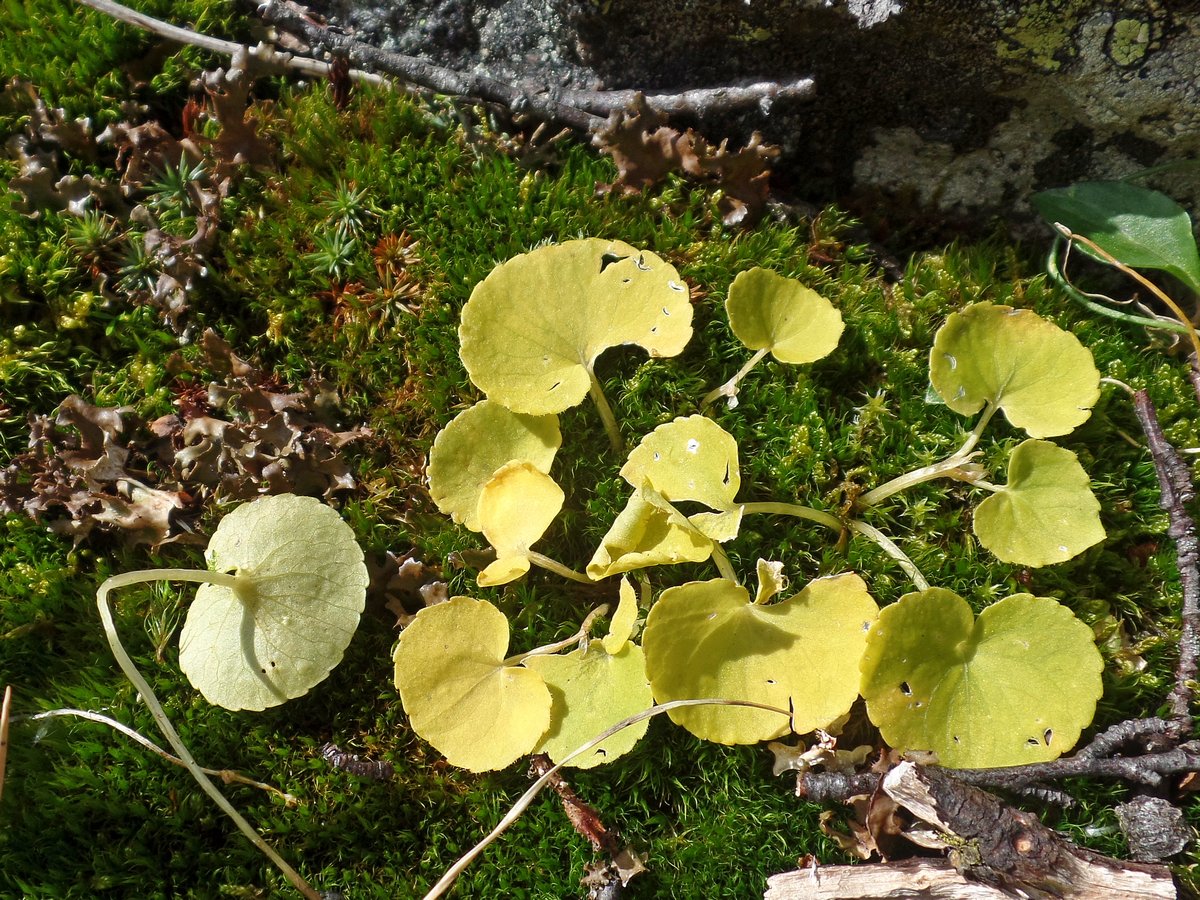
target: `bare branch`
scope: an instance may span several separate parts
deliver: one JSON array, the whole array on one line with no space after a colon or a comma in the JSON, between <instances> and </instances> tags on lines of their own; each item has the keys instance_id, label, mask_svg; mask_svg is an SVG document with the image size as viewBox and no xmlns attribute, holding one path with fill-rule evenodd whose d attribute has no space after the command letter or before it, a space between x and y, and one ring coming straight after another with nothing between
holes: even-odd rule
<instances>
[{"instance_id":1,"label":"bare branch","mask_svg":"<svg viewBox=\"0 0 1200 900\"><path fill-rule=\"evenodd\" d=\"M445 69L418 58L385 51L337 33L314 22L286 0L268 0L257 8L265 21L301 36L307 43L347 57L352 63L387 73L424 88L501 104L514 113L527 113L544 120L560 122L574 128L591 132L601 126L608 115L631 106L638 92L633 90L595 91L564 89L538 83L513 84L486 76ZM689 90L677 93L648 95L645 102L656 111L667 115L684 114L703 117L715 112L758 106L766 111L780 99L810 99L816 91L812 78L799 78L785 83L767 82Z\"/></svg>"},{"instance_id":2,"label":"bare branch","mask_svg":"<svg viewBox=\"0 0 1200 900\"><path fill-rule=\"evenodd\" d=\"M243 51L270 66L294 70L311 77L322 78L330 77L331 64L318 60L295 56L290 53L278 51L261 43L255 48L217 38L167 23L124 6L112 0L77 0L82 3L117 20L122 21L181 44L196 46L220 55L231 56ZM348 76L355 81L377 84L386 83L385 79L376 74L352 69Z\"/></svg>"},{"instance_id":3,"label":"bare branch","mask_svg":"<svg viewBox=\"0 0 1200 900\"><path fill-rule=\"evenodd\" d=\"M1181 734L1191 733L1193 721L1190 707L1194 692L1192 685L1196 678L1200 653L1200 547L1194 522L1185 508L1195 497L1190 469L1164 435L1154 407L1145 389L1134 394L1134 408L1147 438L1160 487L1160 506L1167 511L1169 519L1168 533L1176 542L1177 562L1182 592L1180 651L1174 687L1168 698L1171 709L1171 719Z\"/></svg>"}]
</instances>

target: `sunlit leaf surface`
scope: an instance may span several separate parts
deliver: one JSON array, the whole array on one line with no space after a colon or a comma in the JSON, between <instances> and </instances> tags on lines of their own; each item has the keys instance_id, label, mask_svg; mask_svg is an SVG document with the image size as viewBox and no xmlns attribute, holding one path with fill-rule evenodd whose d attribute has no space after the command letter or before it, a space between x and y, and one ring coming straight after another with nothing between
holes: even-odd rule
<instances>
[{"instance_id":1,"label":"sunlit leaf surface","mask_svg":"<svg viewBox=\"0 0 1200 900\"><path fill-rule=\"evenodd\" d=\"M357 627L364 605L368 576L362 552L351 529L334 510L317 499L286 494L265 497L242 505L221 520L204 554L210 569L246 578L244 591L210 583L199 586L180 635L180 666L189 680L211 703L233 710L261 710L306 694L338 664Z\"/></svg>"},{"instance_id":2,"label":"sunlit leaf surface","mask_svg":"<svg viewBox=\"0 0 1200 900\"><path fill-rule=\"evenodd\" d=\"M635 343L654 356L676 356L690 340L692 311L688 289L674 268L654 254L620 242L592 238L545 246L503 262L476 286L462 312L460 328L461 358L473 383L488 396L515 411L537 415L560 412L577 404L588 394L595 360L609 347Z\"/></svg>"},{"instance_id":3,"label":"sunlit leaf surface","mask_svg":"<svg viewBox=\"0 0 1200 900\"><path fill-rule=\"evenodd\" d=\"M1105 532L1099 517L1100 505L1090 488L1090 480L1074 453L1046 441L1026 440L1013 450L1008 463L1008 483L1001 491L990 496L977 507L973 519L973 528L981 543L1001 560L1037 567L1062 562L1075 556L1104 539Z\"/></svg>"},{"instance_id":4,"label":"sunlit leaf surface","mask_svg":"<svg viewBox=\"0 0 1200 900\"><path fill-rule=\"evenodd\" d=\"M396 685L413 730L442 753L451 764L476 772L502 768L532 751L550 724L551 695L539 674L523 667L504 665L509 643L509 626L506 617L490 603L465 597L456 597L447 602L423 609L401 634L394 656Z\"/></svg>"},{"instance_id":5,"label":"sunlit leaf surface","mask_svg":"<svg viewBox=\"0 0 1200 900\"><path fill-rule=\"evenodd\" d=\"M1090 629L1056 600L1018 593L987 608L975 619L967 602L951 591L935 588L905 596L882 611L870 631L862 664L862 691L870 717L889 745L899 750L935 751L941 764L956 768L1005 766L1049 761L1069 750L1092 719L1101 692L1102 661Z\"/></svg>"},{"instance_id":6,"label":"sunlit leaf surface","mask_svg":"<svg viewBox=\"0 0 1200 900\"><path fill-rule=\"evenodd\" d=\"M950 408L961 415L972 415L988 404L999 407L1014 426L1024 429L1031 437L1041 438L1067 434L1087 419L1099 395L1099 375L1090 352L1072 335L1032 312L980 302L950 316L938 332L930 355L930 373L933 387Z\"/></svg>"}]
</instances>

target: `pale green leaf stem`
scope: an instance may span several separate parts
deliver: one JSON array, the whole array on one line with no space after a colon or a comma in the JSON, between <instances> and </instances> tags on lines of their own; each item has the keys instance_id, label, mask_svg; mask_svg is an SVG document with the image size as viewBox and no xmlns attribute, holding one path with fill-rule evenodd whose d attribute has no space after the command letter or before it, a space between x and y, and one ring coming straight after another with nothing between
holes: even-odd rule
<instances>
[{"instance_id":1,"label":"pale green leaf stem","mask_svg":"<svg viewBox=\"0 0 1200 900\"><path fill-rule=\"evenodd\" d=\"M175 580L217 585L236 591L248 583L245 577L217 572L182 569L155 569L118 574L103 582L97 592L97 605L108 642L123 672L138 691L160 729L197 783L260 851L270 859L294 887L310 900L321 900L322 895L308 884L256 831L237 811L197 763L170 721L153 691L126 652L117 633L107 595L113 590L134 584L163 580Z\"/></svg>"}]
</instances>

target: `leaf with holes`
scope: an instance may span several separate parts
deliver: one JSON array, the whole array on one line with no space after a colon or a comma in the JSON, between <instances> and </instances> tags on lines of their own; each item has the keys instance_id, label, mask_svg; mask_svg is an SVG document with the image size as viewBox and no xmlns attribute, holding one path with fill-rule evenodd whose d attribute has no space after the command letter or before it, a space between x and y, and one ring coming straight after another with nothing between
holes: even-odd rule
<instances>
[{"instance_id":1,"label":"leaf with holes","mask_svg":"<svg viewBox=\"0 0 1200 900\"><path fill-rule=\"evenodd\" d=\"M937 333L930 356L930 374L933 387L951 409L962 415L973 415L986 405L998 406L1014 426L1024 429L1031 437L1041 438L1067 434L1088 418L1099 395L1099 375L1090 352L1072 335L1032 312L980 302L951 315Z\"/></svg>"},{"instance_id":2,"label":"leaf with holes","mask_svg":"<svg viewBox=\"0 0 1200 900\"><path fill-rule=\"evenodd\" d=\"M1066 561L1103 540L1106 534L1099 517L1100 505L1090 488L1090 480L1074 453L1046 441L1028 440L1015 447L1008 459L1008 484L981 503L974 512L973 529L982 545L1003 561L1038 567Z\"/></svg>"},{"instance_id":3,"label":"leaf with holes","mask_svg":"<svg viewBox=\"0 0 1200 900\"><path fill-rule=\"evenodd\" d=\"M848 711L858 695L860 658L865 647L867 629L878 611L861 578L849 573L815 580L797 595L775 604L752 603L746 589L726 579L690 583L665 590L650 612L643 635L647 671L656 701L711 698L747 700L792 710L796 731L805 732L826 726ZM680 708L668 713L673 720L700 738L728 744L750 743L776 738L790 731L787 718L765 710L716 706ZM770 597L770 587L758 595L764 600ZM776 574L771 573L772 584L779 584Z\"/></svg>"},{"instance_id":4,"label":"leaf with holes","mask_svg":"<svg viewBox=\"0 0 1200 900\"><path fill-rule=\"evenodd\" d=\"M490 603L457 596L444 603L422 609L400 636L394 656L396 685L413 730L443 754L450 763L477 773L502 768L533 750L550 725L551 695L541 677L530 669L505 664L509 641L509 626L506 617Z\"/></svg>"},{"instance_id":5,"label":"leaf with holes","mask_svg":"<svg viewBox=\"0 0 1200 900\"><path fill-rule=\"evenodd\" d=\"M499 403L484 399L461 413L439 432L430 451L428 474L431 496L440 511L472 531L481 531L478 515L479 498L484 486L502 465L515 461L528 461L541 472L548 474L555 455L561 444L561 435L556 415L532 416L515 413Z\"/></svg>"},{"instance_id":6,"label":"leaf with holes","mask_svg":"<svg viewBox=\"0 0 1200 900\"><path fill-rule=\"evenodd\" d=\"M536 415L560 412L578 404L591 390L595 361L605 349L634 343L655 356L676 356L690 340L692 311L687 287L673 267L654 254L615 240L585 239L541 247L500 264L476 286L463 310L460 328L460 356L473 383L490 398L517 412Z\"/></svg>"},{"instance_id":7,"label":"leaf with holes","mask_svg":"<svg viewBox=\"0 0 1200 900\"><path fill-rule=\"evenodd\" d=\"M778 361L791 364L804 364L824 358L836 348L844 327L840 313L829 301L796 280L758 267L738 273L731 285L725 305L731 329L740 342L751 350L766 350Z\"/></svg>"},{"instance_id":8,"label":"leaf with holes","mask_svg":"<svg viewBox=\"0 0 1200 900\"><path fill-rule=\"evenodd\" d=\"M534 751L547 753L556 764L578 747L627 717L649 708L654 703L646 676L644 658L641 647L626 641L618 652L610 655L601 639L590 640L585 648L563 655L530 656L524 660L525 666L542 676L552 696L551 727ZM646 719L620 731L595 748L571 761L568 765L589 768L609 762L629 751L646 732L650 720Z\"/></svg>"},{"instance_id":9,"label":"leaf with holes","mask_svg":"<svg viewBox=\"0 0 1200 900\"><path fill-rule=\"evenodd\" d=\"M483 533L495 549L497 558L480 573L478 580L479 586L494 586L510 582L524 575L530 568L529 556L531 545L541 538L561 509L565 498L563 492L550 476L542 472L531 462L513 462L501 467L484 486L479 498L478 519Z\"/></svg>"},{"instance_id":10,"label":"leaf with holes","mask_svg":"<svg viewBox=\"0 0 1200 900\"><path fill-rule=\"evenodd\" d=\"M678 418L657 428L643 438L630 454L619 474L635 489L647 484L670 502L696 501L717 511L731 510L740 485L737 442L734 438L711 419L700 415Z\"/></svg>"},{"instance_id":11,"label":"leaf with holes","mask_svg":"<svg viewBox=\"0 0 1200 900\"><path fill-rule=\"evenodd\" d=\"M882 611L867 635L867 650L863 657L861 689L870 719L878 726L885 740L895 749L934 751L942 765L958 768L994 767L1050 761L1071 748L1092 718L1102 692L1101 675L1103 664L1090 629L1056 600L1018 593L987 608L975 619L969 605L954 592L935 588L907 595Z\"/></svg>"},{"instance_id":12,"label":"leaf with holes","mask_svg":"<svg viewBox=\"0 0 1200 900\"><path fill-rule=\"evenodd\" d=\"M364 606L368 577L363 555L351 529L336 512L317 499L286 494L266 497L241 505L221 520L204 553L210 570L237 575L244 588L202 583L190 608L180 636L180 667L191 682L211 703L233 710L261 710L306 694L338 664L357 627Z\"/></svg>"},{"instance_id":13,"label":"leaf with holes","mask_svg":"<svg viewBox=\"0 0 1200 900\"><path fill-rule=\"evenodd\" d=\"M1186 210L1162 193L1125 182L1089 182L1041 192L1031 198L1032 204L1048 222L1063 224L1073 231L1089 238L1112 256L1131 267L1166 271L1179 279L1194 292L1200 293L1200 255L1193 232L1192 222ZM1086 254L1096 256L1084 246L1080 248Z\"/></svg>"}]
</instances>

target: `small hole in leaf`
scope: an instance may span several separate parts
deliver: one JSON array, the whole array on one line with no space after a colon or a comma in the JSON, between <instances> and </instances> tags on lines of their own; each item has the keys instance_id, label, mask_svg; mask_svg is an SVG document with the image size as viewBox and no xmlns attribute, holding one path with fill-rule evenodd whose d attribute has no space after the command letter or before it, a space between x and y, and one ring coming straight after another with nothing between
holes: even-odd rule
<instances>
[{"instance_id":1,"label":"small hole in leaf","mask_svg":"<svg viewBox=\"0 0 1200 900\"><path fill-rule=\"evenodd\" d=\"M1043 735L1044 743L1049 746L1053 738L1053 730L1048 728L1044 731Z\"/></svg>"},{"instance_id":2,"label":"small hole in leaf","mask_svg":"<svg viewBox=\"0 0 1200 900\"><path fill-rule=\"evenodd\" d=\"M960 738L956 735L952 736L952 740L957 744L961 742Z\"/></svg>"},{"instance_id":3,"label":"small hole in leaf","mask_svg":"<svg viewBox=\"0 0 1200 900\"><path fill-rule=\"evenodd\" d=\"M267 670L264 668L260 668L260 672L265 675Z\"/></svg>"},{"instance_id":4,"label":"small hole in leaf","mask_svg":"<svg viewBox=\"0 0 1200 900\"><path fill-rule=\"evenodd\" d=\"M659 461L661 460L661 456L659 452L654 452L653 457L654 461Z\"/></svg>"},{"instance_id":5,"label":"small hole in leaf","mask_svg":"<svg viewBox=\"0 0 1200 900\"><path fill-rule=\"evenodd\" d=\"M775 685L776 681L773 679L767 679L766 682L769 685Z\"/></svg>"},{"instance_id":6,"label":"small hole in leaf","mask_svg":"<svg viewBox=\"0 0 1200 900\"><path fill-rule=\"evenodd\" d=\"M650 271L650 267L644 263L644 256L639 254L635 261L635 264L639 270L644 271Z\"/></svg>"},{"instance_id":7,"label":"small hole in leaf","mask_svg":"<svg viewBox=\"0 0 1200 900\"><path fill-rule=\"evenodd\" d=\"M687 452L694 454L698 452L700 446L699 441L693 438L688 440L687 447Z\"/></svg>"},{"instance_id":8,"label":"small hole in leaf","mask_svg":"<svg viewBox=\"0 0 1200 900\"><path fill-rule=\"evenodd\" d=\"M1031 746L1037 746L1038 741L1035 737L1031 737L1027 739L1026 743Z\"/></svg>"},{"instance_id":9,"label":"small hole in leaf","mask_svg":"<svg viewBox=\"0 0 1200 900\"><path fill-rule=\"evenodd\" d=\"M561 381L557 381L551 386L550 391L553 391L557 389L562 383Z\"/></svg>"},{"instance_id":10,"label":"small hole in leaf","mask_svg":"<svg viewBox=\"0 0 1200 900\"><path fill-rule=\"evenodd\" d=\"M668 280L668 285L669 289L678 292L684 292L686 288L682 285L672 280ZM668 314L665 309L664 308L664 314L670 315Z\"/></svg>"},{"instance_id":11,"label":"small hole in leaf","mask_svg":"<svg viewBox=\"0 0 1200 900\"><path fill-rule=\"evenodd\" d=\"M631 283L631 279L627 277L622 279L622 284L627 284Z\"/></svg>"},{"instance_id":12,"label":"small hole in leaf","mask_svg":"<svg viewBox=\"0 0 1200 900\"><path fill-rule=\"evenodd\" d=\"M627 258L616 254L606 253L601 256L601 264L600 271L602 272L610 265Z\"/></svg>"},{"instance_id":13,"label":"small hole in leaf","mask_svg":"<svg viewBox=\"0 0 1200 900\"><path fill-rule=\"evenodd\" d=\"M910 686L907 682L902 682L899 688L902 694L906 696L912 696L912 690Z\"/></svg>"},{"instance_id":14,"label":"small hole in leaf","mask_svg":"<svg viewBox=\"0 0 1200 900\"><path fill-rule=\"evenodd\" d=\"M269 664L271 668L273 668L277 667L277 663L276 662L272 660Z\"/></svg>"},{"instance_id":15,"label":"small hole in leaf","mask_svg":"<svg viewBox=\"0 0 1200 900\"><path fill-rule=\"evenodd\" d=\"M727 462L724 475L722 479L722 483L727 486L730 484L731 478L731 473L729 464Z\"/></svg>"}]
</instances>

